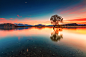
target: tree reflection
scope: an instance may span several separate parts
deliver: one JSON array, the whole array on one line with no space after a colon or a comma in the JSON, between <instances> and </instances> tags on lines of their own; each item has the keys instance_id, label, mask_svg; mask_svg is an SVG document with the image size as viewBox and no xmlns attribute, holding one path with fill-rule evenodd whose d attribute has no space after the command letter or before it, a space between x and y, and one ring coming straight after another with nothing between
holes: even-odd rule
<instances>
[{"instance_id":1,"label":"tree reflection","mask_svg":"<svg viewBox=\"0 0 86 57\"><path fill-rule=\"evenodd\" d=\"M50 37L52 41L58 42L59 41L63 38L62 34L58 35L60 30L61 32L62 30L62 28L55 28L54 26L53 30L55 31L52 32Z\"/></svg>"}]
</instances>

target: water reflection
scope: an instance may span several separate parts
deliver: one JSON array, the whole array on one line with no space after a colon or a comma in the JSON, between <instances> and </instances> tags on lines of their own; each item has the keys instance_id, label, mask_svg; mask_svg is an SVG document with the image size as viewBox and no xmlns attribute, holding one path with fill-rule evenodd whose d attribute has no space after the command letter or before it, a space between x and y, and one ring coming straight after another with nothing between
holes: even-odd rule
<instances>
[{"instance_id":1,"label":"water reflection","mask_svg":"<svg viewBox=\"0 0 86 57\"><path fill-rule=\"evenodd\" d=\"M19 30L28 29L32 27L16 27L12 28L8 27L9 28L0 28L0 30L9 30L7 31L14 30Z\"/></svg>"},{"instance_id":2,"label":"water reflection","mask_svg":"<svg viewBox=\"0 0 86 57\"><path fill-rule=\"evenodd\" d=\"M18 28L10 31L10 30L7 31L3 29L4 30L0 30L0 56L3 57L26 57L24 56L29 57L86 57L86 43L85 45L86 41L86 28L77 28L75 29L71 28L73 29L66 28L62 29L64 28L56 28L42 27L44 28L40 27L28 27L28 29L23 27L22 28ZM56 42L61 41L58 43Z\"/></svg>"},{"instance_id":3,"label":"water reflection","mask_svg":"<svg viewBox=\"0 0 86 57\"><path fill-rule=\"evenodd\" d=\"M56 42L60 41L63 37L61 33L59 36L59 31L62 31L62 28L55 28L54 26L53 30L54 30L51 34L50 38L51 40Z\"/></svg>"}]
</instances>

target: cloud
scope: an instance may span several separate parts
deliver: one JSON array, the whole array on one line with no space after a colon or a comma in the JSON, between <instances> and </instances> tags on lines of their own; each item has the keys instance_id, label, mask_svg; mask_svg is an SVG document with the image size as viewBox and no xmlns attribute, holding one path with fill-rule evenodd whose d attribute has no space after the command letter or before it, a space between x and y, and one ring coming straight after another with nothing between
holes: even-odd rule
<instances>
[{"instance_id":1,"label":"cloud","mask_svg":"<svg viewBox=\"0 0 86 57\"><path fill-rule=\"evenodd\" d=\"M0 23L15 23L19 20L17 19L12 20L14 19L10 20L4 18L0 18Z\"/></svg>"},{"instance_id":2,"label":"cloud","mask_svg":"<svg viewBox=\"0 0 86 57\"><path fill-rule=\"evenodd\" d=\"M18 15L17 15L19 17L23 17Z\"/></svg>"},{"instance_id":3,"label":"cloud","mask_svg":"<svg viewBox=\"0 0 86 57\"><path fill-rule=\"evenodd\" d=\"M83 3L84 4L86 5L86 0L84 0Z\"/></svg>"},{"instance_id":4,"label":"cloud","mask_svg":"<svg viewBox=\"0 0 86 57\"><path fill-rule=\"evenodd\" d=\"M64 14L70 12L74 10L76 10L83 6L84 5L79 5L74 7L73 7L65 11L60 12L60 14Z\"/></svg>"},{"instance_id":5,"label":"cloud","mask_svg":"<svg viewBox=\"0 0 86 57\"><path fill-rule=\"evenodd\" d=\"M14 18L9 18L12 19Z\"/></svg>"},{"instance_id":6,"label":"cloud","mask_svg":"<svg viewBox=\"0 0 86 57\"><path fill-rule=\"evenodd\" d=\"M86 24L86 22L81 22L82 24Z\"/></svg>"},{"instance_id":7,"label":"cloud","mask_svg":"<svg viewBox=\"0 0 86 57\"><path fill-rule=\"evenodd\" d=\"M31 19L30 17L29 19Z\"/></svg>"},{"instance_id":8,"label":"cloud","mask_svg":"<svg viewBox=\"0 0 86 57\"><path fill-rule=\"evenodd\" d=\"M68 21L86 21L86 18L79 18L81 19L77 19L67 20Z\"/></svg>"},{"instance_id":9,"label":"cloud","mask_svg":"<svg viewBox=\"0 0 86 57\"><path fill-rule=\"evenodd\" d=\"M86 8L83 8L76 11L68 13L70 14L82 14L86 13ZM83 11L85 12L82 12Z\"/></svg>"},{"instance_id":10,"label":"cloud","mask_svg":"<svg viewBox=\"0 0 86 57\"><path fill-rule=\"evenodd\" d=\"M29 20L32 18L25 18L24 20L28 21Z\"/></svg>"},{"instance_id":11,"label":"cloud","mask_svg":"<svg viewBox=\"0 0 86 57\"><path fill-rule=\"evenodd\" d=\"M6 23L7 21L8 20L4 18L0 18L0 23Z\"/></svg>"},{"instance_id":12,"label":"cloud","mask_svg":"<svg viewBox=\"0 0 86 57\"><path fill-rule=\"evenodd\" d=\"M0 18L0 23L3 23L7 21L8 20L4 18Z\"/></svg>"},{"instance_id":13,"label":"cloud","mask_svg":"<svg viewBox=\"0 0 86 57\"><path fill-rule=\"evenodd\" d=\"M4 19L5 20L0 20L0 23L17 23L28 24L32 25L41 24L50 24L50 22L45 20L31 20L31 18L25 18L21 20L16 18L17 19L12 19L8 20L10 19L1 18L0 19Z\"/></svg>"},{"instance_id":14,"label":"cloud","mask_svg":"<svg viewBox=\"0 0 86 57\"><path fill-rule=\"evenodd\" d=\"M83 8L85 8L86 10L86 1L82 1L82 2L76 5L71 7L65 8L65 10L60 12L60 14L64 14L76 11L81 9L84 10Z\"/></svg>"},{"instance_id":15,"label":"cloud","mask_svg":"<svg viewBox=\"0 0 86 57\"><path fill-rule=\"evenodd\" d=\"M4 18L0 18L0 20L7 20Z\"/></svg>"},{"instance_id":16,"label":"cloud","mask_svg":"<svg viewBox=\"0 0 86 57\"><path fill-rule=\"evenodd\" d=\"M17 18L16 19L10 18L10 21L9 19L1 18L0 19L0 23L32 23L33 21L34 20L29 20L32 18L25 18L21 20ZM34 23L35 23L36 22L34 22Z\"/></svg>"}]
</instances>

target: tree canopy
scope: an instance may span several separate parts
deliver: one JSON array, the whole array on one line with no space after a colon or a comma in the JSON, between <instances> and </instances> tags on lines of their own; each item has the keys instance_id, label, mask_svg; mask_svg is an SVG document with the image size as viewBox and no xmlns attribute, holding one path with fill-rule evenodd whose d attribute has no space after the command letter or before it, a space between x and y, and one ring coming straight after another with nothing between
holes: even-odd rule
<instances>
[{"instance_id":1,"label":"tree canopy","mask_svg":"<svg viewBox=\"0 0 86 57\"><path fill-rule=\"evenodd\" d=\"M63 21L63 18L62 17L57 15L53 15L53 17L52 15L50 19L51 23L51 24L55 25L59 25L60 24L58 23Z\"/></svg>"}]
</instances>

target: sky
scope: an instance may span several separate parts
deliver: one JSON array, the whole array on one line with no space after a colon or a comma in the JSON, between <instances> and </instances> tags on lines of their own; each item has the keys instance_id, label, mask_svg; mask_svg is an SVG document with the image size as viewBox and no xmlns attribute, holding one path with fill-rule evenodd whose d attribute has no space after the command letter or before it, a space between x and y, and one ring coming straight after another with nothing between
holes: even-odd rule
<instances>
[{"instance_id":1,"label":"sky","mask_svg":"<svg viewBox=\"0 0 86 57\"><path fill-rule=\"evenodd\" d=\"M75 23L82 24L86 24L86 0L0 0L0 23L17 23L28 24L33 25L40 24L49 25L51 24L50 21L51 16L56 14L62 17L63 19L63 23Z\"/></svg>"}]
</instances>

